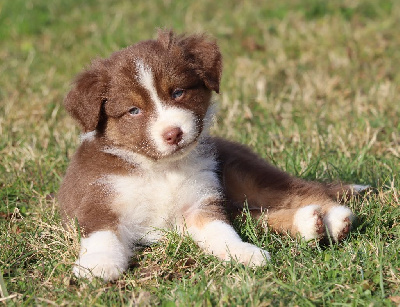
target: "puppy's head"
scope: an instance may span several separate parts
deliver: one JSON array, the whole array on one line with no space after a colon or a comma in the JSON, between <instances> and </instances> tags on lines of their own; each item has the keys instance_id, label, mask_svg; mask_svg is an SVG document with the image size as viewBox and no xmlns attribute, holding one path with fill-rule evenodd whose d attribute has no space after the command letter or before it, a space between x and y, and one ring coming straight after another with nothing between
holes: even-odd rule
<instances>
[{"instance_id":1,"label":"puppy's head","mask_svg":"<svg viewBox=\"0 0 400 307\"><path fill-rule=\"evenodd\" d=\"M170 31L160 31L157 40L144 41L115 53L110 58L95 60L91 66L77 77L71 90L65 100L65 106L72 116L82 125L84 133L94 131L109 145L132 151L154 159L169 157L186 150L196 143L204 127L206 116L209 110L212 90L218 93L222 68L222 61L218 46L203 35L176 36Z\"/></svg>"}]
</instances>

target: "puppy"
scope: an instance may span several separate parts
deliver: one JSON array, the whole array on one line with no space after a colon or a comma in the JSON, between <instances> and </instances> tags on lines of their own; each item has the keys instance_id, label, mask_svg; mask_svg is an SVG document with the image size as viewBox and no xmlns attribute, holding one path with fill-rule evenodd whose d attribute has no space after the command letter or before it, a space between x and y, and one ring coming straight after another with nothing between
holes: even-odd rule
<instances>
[{"instance_id":1,"label":"puppy","mask_svg":"<svg viewBox=\"0 0 400 307\"><path fill-rule=\"evenodd\" d=\"M209 136L208 131L213 115L212 92L219 92L222 67L222 58L216 43L203 35L177 36L171 31L160 31L157 40L143 41L114 53L107 59L96 59L91 66L77 77L65 100L65 107L83 128L80 146L72 159L59 192L59 200L64 223L76 219L82 229L81 252L73 268L75 276L89 278L96 276L108 280L114 280L127 269L133 248L136 244L150 244L160 238L162 229L174 229L183 234L189 234L202 249L225 261L234 260L247 265L260 266L270 259L268 251L242 241L229 222L242 211L246 200L253 217L266 219L269 227L278 232L287 232L294 236L298 235L308 240L329 236L335 241L340 241L348 234L353 218L352 211L336 202L337 195L348 196L356 186L326 185L294 178L270 165L244 146L222 139Z\"/></svg>"}]
</instances>

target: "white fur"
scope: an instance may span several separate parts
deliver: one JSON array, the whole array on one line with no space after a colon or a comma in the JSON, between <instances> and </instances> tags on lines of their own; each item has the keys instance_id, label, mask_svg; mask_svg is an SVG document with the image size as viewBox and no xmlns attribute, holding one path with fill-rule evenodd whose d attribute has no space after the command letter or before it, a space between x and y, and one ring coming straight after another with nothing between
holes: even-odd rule
<instances>
[{"instance_id":1,"label":"white fur","mask_svg":"<svg viewBox=\"0 0 400 307\"><path fill-rule=\"evenodd\" d=\"M83 133L80 135L80 140L82 144L85 141L89 141L89 142L94 140L96 136L97 133L96 130L94 130L89 132Z\"/></svg>"},{"instance_id":2,"label":"white fur","mask_svg":"<svg viewBox=\"0 0 400 307\"><path fill-rule=\"evenodd\" d=\"M344 206L333 206L327 213L324 218L324 223L326 226L329 234L336 242L338 239L338 237L344 228L346 227L347 223L344 219L349 218L350 222L353 221L354 217L353 213L350 209Z\"/></svg>"},{"instance_id":3,"label":"white fur","mask_svg":"<svg viewBox=\"0 0 400 307\"><path fill-rule=\"evenodd\" d=\"M222 199L220 183L215 173L216 162L212 145L207 143L200 143L189 155L175 161L168 161L160 160L156 162L144 161L142 156L131 153L124 158L136 164L135 173L129 176L108 175L104 177L98 182L108 193L112 193L114 201L111 205L114 211L121 217L119 231L123 242L136 242L149 243L157 241L161 235L160 229L173 229L177 223L181 223L184 218L183 214L192 210L201 208L210 199ZM124 154L124 152L116 150L113 153ZM109 148L108 153L113 151Z\"/></svg>"},{"instance_id":4,"label":"white fur","mask_svg":"<svg viewBox=\"0 0 400 307\"><path fill-rule=\"evenodd\" d=\"M148 168L152 167L157 162L151 159L144 155L139 154L132 151L116 147L105 147L101 150L104 152L118 157L131 164L137 166L141 165L140 166L147 169Z\"/></svg>"},{"instance_id":5,"label":"white fur","mask_svg":"<svg viewBox=\"0 0 400 307\"><path fill-rule=\"evenodd\" d=\"M135 165L135 173L129 176L108 175L104 177L96 183L102 185L107 192L113 194L113 210L121 217L119 223L119 234L124 245L128 246L132 243L151 243L156 241L160 238L163 229L175 229L175 227L182 231L185 227L185 218L192 217L199 211L211 200L217 200L222 198L220 183L215 172L217 165L214 146L206 140L207 127L200 138L196 147L192 150L190 155L184 155L177 159L170 159L166 158L156 161L136 153L117 148L103 148L104 152L118 156L128 162ZM243 242L231 226L221 221L214 221L202 228L192 227L187 230L200 246L224 260L235 259L242 263L259 266L265 264L266 259L270 259L269 253L251 244ZM212 107L207 111L206 122L208 127L214 108ZM145 75L142 80L148 80L149 75Z\"/></svg>"},{"instance_id":6,"label":"white fur","mask_svg":"<svg viewBox=\"0 0 400 307\"><path fill-rule=\"evenodd\" d=\"M149 92L151 100L153 101L155 105L158 112L160 112L163 110L163 106L161 101L159 97L158 96L157 91L154 85L154 81L153 74L151 67L148 66L143 63L143 61L138 59L137 61L136 59L137 75L137 79L142 86Z\"/></svg>"},{"instance_id":7,"label":"white fur","mask_svg":"<svg viewBox=\"0 0 400 307\"><path fill-rule=\"evenodd\" d=\"M359 193L366 190L370 188L372 186L366 185L362 185L354 184L350 186L355 193Z\"/></svg>"},{"instance_id":8,"label":"white fur","mask_svg":"<svg viewBox=\"0 0 400 307\"><path fill-rule=\"evenodd\" d=\"M318 219L318 215L314 212L320 212L321 209L319 205L308 205L297 210L294 216L293 221L294 226L296 227L302 237L306 240L311 240L319 237L318 233L316 224Z\"/></svg>"},{"instance_id":9,"label":"white fur","mask_svg":"<svg viewBox=\"0 0 400 307\"><path fill-rule=\"evenodd\" d=\"M156 111L148 127L149 134L157 149L164 157L172 153L179 147L183 147L193 142L198 134L198 128L196 125L196 118L193 112L185 109L167 106L161 100L154 85L154 77L151 67L147 66L141 60L137 60L136 63L138 71L137 74L137 79L139 82L148 92L152 101L156 107ZM178 145L166 143L163 137L163 133L168 129L177 127L183 131L182 138Z\"/></svg>"},{"instance_id":10,"label":"white fur","mask_svg":"<svg viewBox=\"0 0 400 307\"><path fill-rule=\"evenodd\" d=\"M165 156L171 154L179 147L185 146L193 142L198 134L198 128L196 125L196 118L193 113L187 110L173 107L166 107L150 122L148 131L159 152ZM177 145L173 144L173 145L166 143L163 137L163 134L165 130L176 127L182 129L182 139Z\"/></svg>"},{"instance_id":11,"label":"white fur","mask_svg":"<svg viewBox=\"0 0 400 307\"><path fill-rule=\"evenodd\" d=\"M112 231L99 231L92 233L89 237L81 239L81 248L80 255L73 268L74 274L78 277L82 277L90 279L94 276L102 277L105 281L117 279L122 272L127 269L128 263L131 253L129 246L125 246Z\"/></svg>"},{"instance_id":12,"label":"white fur","mask_svg":"<svg viewBox=\"0 0 400 307\"><path fill-rule=\"evenodd\" d=\"M222 188L215 172L217 165L215 150L206 137L209 124L214 108L209 108L205 120L205 127L200 137L195 115L189 110L166 106L159 97L155 88L152 69L138 59L137 64L137 79L148 92L152 101L156 107L156 111L150 120L148 131L158 151L166 157L155 161L143 155L116 147L103 148L104 152L117 156L134 165L134 171L128 175L106 175L93 183L101 186L105 193L112 195L110 207L119 217L117 233L109 231L99 231L82 240L80 256L73 268L75 275L81 277L99 276L106 280L114 280L127 268L132 245L139 243L146 244L158 241L164 229L182 229L186 218L199 211L211 201L222 200ZM251 265L261 265L270 258L269 253L251 244L243 242L231 226L221 221L214 221L201 228L191 227L188 231L202 247L224 260L235 259L240 262ZM182 139L178 145L168 145L162 137L165 130L173 127L179 127L183 133ZM87 133L81 140L93 140L95 133ZM177 146L184 147L183 153L173 154ZM190 151L190 155L185 154Z\"/></svg>"},{"instance_id":13,"label":"white fur","mask_svg":"<svg viewBox=\"0 0 400 307\"><path fill-rule=\"evenodd\" d=\"M232 226L222 221L215 220L201 228L197 227L189 227L187 230L188 232L200 247L212 254L223 260L228 261L232 259L247 265L258 266L265 265L267 260L270 260L270 256L268 252L256 246L249 243L243 242Z\"/></svg>"}]
</instances>

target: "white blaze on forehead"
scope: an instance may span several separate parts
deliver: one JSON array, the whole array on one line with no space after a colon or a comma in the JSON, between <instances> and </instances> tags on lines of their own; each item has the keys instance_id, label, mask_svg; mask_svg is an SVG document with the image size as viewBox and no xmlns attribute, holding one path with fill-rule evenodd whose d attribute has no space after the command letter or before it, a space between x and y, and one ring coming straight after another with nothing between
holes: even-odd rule
<instances>
[{"instance_id":1,"label":"white blaze on forehead","mask_svg":"<svg viewBox=\"0 0 400 307\"><path fill-rule=\"evenodd\" d=\"M148 128L149 134L158 152L165 156L172 153L176 150L176 145L167 144L163 136L164 132L168 129L176 127L181 129L182 133L182 139L179 143L179 147L184 147L194 141L198 135L198 131L199 127L196 123L197 119L193 112L187 109L165 105L158 95L154 82L154 75L152 69L141 60L136 60L137 74L137 80L149 93L151 101L155 106L156 112L152 117Z\"/></svg>"},{"instance_id":2,"label":"white blaze on forehead","mask_svg":"<svg viewBox=\"0 0 400 307\"><path fill-rule=\"evenodd\" d=\"M152 101L154 102L158 112L160 112L163 108L162 103L159 97L158 96L157 91L154 85L154 82L153 73L150 67L144 64L142 60L137 60L136 63L137 71L138 69L137 79L142 86L147 90L150 95Z\"/></svg>"},{"instance_id":3,"label":"white blaze on forehead","mask_svg":"<svg viewBox=\"0 0 400 307\"><path fill-rule=\"evenodd\" d=\"M96 130L92 130L94 131L87 132L80 135L80 139L81 143L85 142L86 141L90 142L94 140L96 136L97 132Z\"/></svg>"}]
</instances>

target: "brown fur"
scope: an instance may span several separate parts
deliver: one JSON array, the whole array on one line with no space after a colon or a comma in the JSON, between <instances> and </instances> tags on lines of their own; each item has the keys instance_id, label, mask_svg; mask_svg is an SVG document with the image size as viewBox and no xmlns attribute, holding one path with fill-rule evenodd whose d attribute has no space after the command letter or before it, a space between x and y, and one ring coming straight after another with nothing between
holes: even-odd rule
<instances>
[{"instance_id":1,"label":"brown fur","mask_svg":"<svg viewBox=\"0 0 400 307\"><path fill-rule=\"evenodd\" d=\"M80 124L85 132L96 130L95 142L83 142L72 160L60 190L59 195L64 220L76 217L86 234L103 229L115 230L119 218L107 205L114 196L97 182L105 174L127 175L138 171L125 161L115 156L104 153L101 149L108 146L113 146L140 154L154 160L160 159L146 134L145 123L149 121L154 108L153 104L149 104L149 93L141 87L135 77L135 68L133 64L136 58L143 58L154 71L156 89L161 99L168 105L173 105L178 102L171 99L172 90L176 88L185 89L185 96L179 100L179 107L189 109L195 114L200 133L203 127L203 119L210 104L211 91L219 92L222 67L222 58L216 43L207 39L204 35L176 36L170 31L160 31L158 39L142 42L117 52L107 59L96 59L89 68L78 76L65 100L65 107ZM218 138L210 138L211 142L216 146L219 165L219 175L225 196L225 201L211 201L204 211L194 216L187 214L188 222L200 225L215 218L226 220L225 211L233 218L240 213L246 200L253 216L258 217L263 213L268 216L268 224L277 231L297 232L293 227L293 215L298 208L311 204L319 204L322 208L321 216L330 207L338 204L333 201L340 195L350 195L348 186L326 185L314 182L308 182L291 176L264 161L244 146ZM132 122L129 112L133 104L144 111Z\"/></svg>"},{"instance_id":2,"label":"brown fur","mask_svg":"<svg viewBox=\"0 0 400 307\"><path fill-rule=\"evenodd\" d=\"M227 210L233 219L243 211L243 205L247 202L249 211L254 218L265 216L268 220L268 225L273 229L279 232L289 231L293 234L297 232L292 223L294 215L297 209L311 204L319 204L322 208L322 215L324 215L330 207L337 205L335 201L338 195L350 195L350 187L343 185L327 185L320 183L307 181L293 177L269 164L255 154L245 146L219 138L214 139L217 148L220 165L220 176L227 200Z\"/></svg>"},{"instance_id":3,"label":"brown fur","mask_svg":"<svg viewBox=\"0 0 400 307\"><path fill-rule=\"evenodd\" d=\"M184 209L182 213L184 217L186 227L195 227L202 228L211 221L218 220L226 222L229 222L226 213L224 206L220 200L216 199L209 199L206 206L200 211L192 212L190 210L190 205L186 210Z\"/></svg>"},{"instance_id":4,"label":"brown fur","mask_svg":"<svg viewBox=\"0 0 400 307\"><path fill-rule=\"evenodd\" d=\"M222 68L221 56L216 43L207 39L204 35L184 36L176 36L170 31L160 31L157 42L152 40L139 43L115 53L108 59L96 59L90 67L75 79L73 87L66 97L64 103L67 110L80 124L84 132L97 131L95 143L84 142L73 157L58 195L65 221L73 217L77 218L85 234L104 229L114 229L118 222L118 217L109 208L107 204L112 196L95 182L105 174L127 174L135 171L123 161L100 150L104 147L115 146L142 154L154 159L160 158L154 152L153 145L145 136L144 123L148 121L154 106L148 103L149 95L136 81L133 63L136 57L140 57L147 61L155 71L157 90L164 102L171 104L170 98L172 85L185 89L185 98L180 100L180 107L188 108L196 114L200 126L208 108L212 90L218 91ZM138 120L130 121L128 112L132 106L132 102L143 111ZM211 216L209 211L206 215Z\"/></svg>"}]
</instances>

